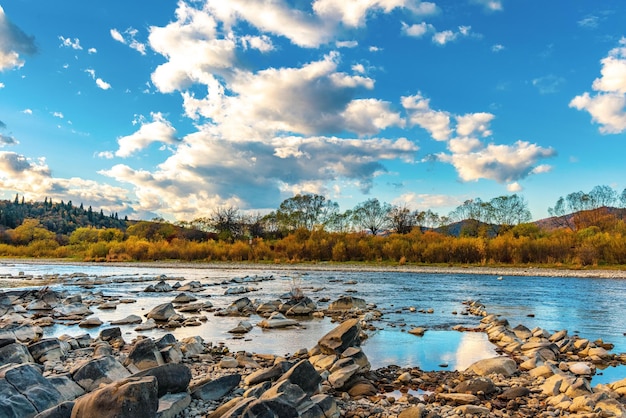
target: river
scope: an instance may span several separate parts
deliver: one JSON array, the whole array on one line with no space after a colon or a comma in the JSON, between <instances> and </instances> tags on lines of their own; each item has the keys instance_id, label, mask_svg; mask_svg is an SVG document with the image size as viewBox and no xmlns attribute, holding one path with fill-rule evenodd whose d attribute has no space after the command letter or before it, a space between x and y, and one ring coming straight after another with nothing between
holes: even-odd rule
<instances>
[{"instance_id":1,"label":"river","mask_svg":"<svg viewBox=\"0 0 626 418\"><path fill-rule=\"evenodd\" d=\"M201 301L208 300L217 308L224 308L242 295L224 295L226 289L237 285L224 283L234 278L257 277L262 280L248 285L258 289L244 296L265 301L277 299L290 290L294 283L316 302L321 298L337 299L341 294L362 298L384 313L382 319L374 323L378 330L369 332L363 348L374 368L392 364L403 366L418 366L424 370L462 370L478 359L495 356L495 348L482 333L451 331L454 325L477 326L480 318L462 315L465 300L480 300L490 312L508 319L512 326L522 324L530 328L540 327L552 332L563 329L591 340L601 339L614 344L613 353L626 353L626 280L567 277L503 276L499 279L492 275L470 274L433 274L404 272L309 270L288 271L283 268L212 268L156 266L121 266L108 264L24 263L1 262L0 267L0 287L19 287L42 286L39 282L18 281L13 278L21 273L32 276L81 274L105 282L88 291L101 291L106 295L137 299L135 304L120 304L115 310L102 310L92 307L94 314L104 322L120 319L132 314L143 315L158 304L171 301L177 293L145 293L144 289L164 274L171 285L195 280L211 285L197 295ZM314 346L318 339L335 326L328 318L302 320L300 328L269 331L256 327L241 340L228 333L242 318L218 317L206 312L207 320L201 326L180 328L171 331L177 338L199 335L206 341L227 346L232 351L245 350L249 352L283 354ZM90 334L95 337L101 329L87 329L59 324L44 329L45 336ZM593 383L603 383L626 378L626 365L601 371L593 379ZM63 284L52 282L49 287L83 293L87 299L89 292L66 279ZM123 335L127 342L138 335L133 326L122 326ZM429 329L422 338L406 332L417 325ZM157 337L165 332L157 329L140 334ZM247 319L254 325L262 318L254 316Z\"/></svg>"}]
</instances>

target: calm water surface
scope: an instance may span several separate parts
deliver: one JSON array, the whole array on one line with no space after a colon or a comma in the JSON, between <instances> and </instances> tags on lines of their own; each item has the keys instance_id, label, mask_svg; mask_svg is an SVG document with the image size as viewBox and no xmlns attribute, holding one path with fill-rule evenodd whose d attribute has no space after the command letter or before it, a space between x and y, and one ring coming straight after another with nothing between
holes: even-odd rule
<instances>
[{"instance_id":1,"label":"calm water surface","mask_svg":"<svg viewBox=\"0 0 626 418\"><path fill-rule=\"evenodd\" d=\"M524 277L504 277L501 281L490 275L429 274L394 272L290 271L265 269L128 267L111 265L27 264L0 263L0 276L15 276L22 272L33 275L85 273L88 277L106 278L107 284L96 286L92 291L102 291L106 295L128 297L138 300L133 304L121 304L114 310L99 310L93 306L94 315L106 323L133 314L143 315L156 305L171 301L177 293L144 293L143 289L162 275L168 276L170 284L195 280L211 285L197 295L200 301L209 300L216 307L225 307L241 296L223 295L226 289L233 286L220 283L237 277L258 276L271 279L249 285L259 290L244 295L252 299L270 301L289 291L294 278L314 301L326 296L332 301L342 295L356 296L376 305L384 314L382 320L374 323L380 330L371 332L363 347L374 368L392 364L403 366L418 366L425 370L457 369L462 370L476 360L496 355L494 347L482 333L462 333L450 330L454 325L477 326L479 318L457 314L463 311L465 300L480 300L490 313L499 314L508 319L511 325L523 324L529 328L541 327L551 332L563 329L589 339L602 339L615 345L614 353L626 353L626 280L612 279ZM180 328L171 332L178 337L199 335L215 344L224 343L233 351L242 350L261 353L285 354L314 346L318 339L335 326L328 318L303 320L299 329L265 331L257 326L242 339L235 339L227 332L243 318L219 317L207 314L208 321L199 327ZM46 336L85 334L98 335L99 330L56 325L44 329ZM594 383L617 380L626 377L626 366L606 369L593 379ZM423 337L417 337L404 332L417 325L429 329ZM127 342L136 336L133 326L122 327ZM50 286L56 289L64 288L88 294L80 287L66 284ZM15 286L15 280L0 278L0 287ZM152 330L140 334L159 337L164 330ZM262 319L257 315L247 319L254 325ZM418 313L430 309L435 310L432 314ZM410 312L412 306L417 312Z\"/></svg>"}]
</instances>

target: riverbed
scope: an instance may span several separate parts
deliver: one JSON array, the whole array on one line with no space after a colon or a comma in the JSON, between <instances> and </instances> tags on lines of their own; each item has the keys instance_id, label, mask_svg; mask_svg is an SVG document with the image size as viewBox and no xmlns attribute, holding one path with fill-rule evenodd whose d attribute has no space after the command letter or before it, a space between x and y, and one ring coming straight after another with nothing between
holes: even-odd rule
<instances>
[{"instance_id":1,"label":"riverbed","mask_svg":"<svg viewBox=\"0 0 626 418\"><path fill-rule=\"evenodd\" d=\"M87 291L118 297L135 299L135 303L118 305L115 310L99 310L93 306L94 315L104 322L103 327L87 329L59 324L44 328L45 336L90 334L95 336L112 321L134 314L142 316L155 306L172 300L177 293L146 293L143 289L163 279L170 284L198 281L207 286L196 296L201 300L210 301L216 309L224 308L241 296L265 301L278 299L297 285L322 308L342 295L360 297L384 314L375 324L376 330L370 330L363 348L374 368L394 364L404 367L417 366L425 370L462 370L476 360L497 355L495 348L482 333L452 331L455 325L472 328L478 325L480 318L462 314L466 300L480 300L490 312L507 318L512 326L523 324L529 328L540 327L552 332L563 329L591 340L601 339L614 344L613 353L626 353L626 280L618 278L621 272L610 275L578 277L572 272L550 276L543 271L527 271L522 276L518 271L502 269L479 272L459 269L420 271L389 269L351 269L277 266L179 265L131 265L2 261L0 265L0 286L24 288L48 285L52 288L85 293L85 281L99 283ZM268 331L257 327L240 339L227 332L243 318L215 316L204 312L207 321L198 326L168 330L178 338L198 335L214 344L225 344L230 350L283 355L314 346L319 338L335 326L328 318L302 318L298 328ZM594 384L626 378L626 366L603 370L593 380ZM227 290L236 285L233 279L253 279L247 286L255 289L243 295L226 295ZM166 332L161 329L138 332L130 325L121 327L127 342L138 335L158 336ZM423 337L411 336L407 331L417 326L428 329ZM263 318L253 315L248 320L254 325Z\"/></svg>"}]
</instances>

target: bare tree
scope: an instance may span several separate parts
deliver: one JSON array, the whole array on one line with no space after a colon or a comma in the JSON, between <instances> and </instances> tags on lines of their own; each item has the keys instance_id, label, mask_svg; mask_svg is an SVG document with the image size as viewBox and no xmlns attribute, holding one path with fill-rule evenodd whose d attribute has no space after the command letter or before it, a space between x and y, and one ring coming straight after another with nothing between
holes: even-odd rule
<instances>
[{"instance_id":1,"label":"bare tree","mask_svg":"<svg viewBox=\"0 0 626 418\"><path fill-rule=\"evenodd\" d=\"M390 208L388 215L388 219L391 230L392 229L397 233L401 234L405 234L410 232L416 224L416 213L411 211L406 205L395 205Z\"/></svg>"},{"instance_id":2,"label":"bare tree","mask_svg":"<svg viewBox=\"0 0 626 418\"><path fill-rule=\"evenodd\" d=\"M499 234L507 231L512 227L521 223L529 222L532 217L525 200L516 194L508 196L501 196L494 198L489 202L491 210L492 210L491 217L492 222L497 225Z\"/></svg>"},{"instance_id":3,"label":"bare tree","mask_svg":"<svg viewBox=\"0 0 626 418\"><path fill-rule=\"evenodd\" d=\"M370 231L373 235L377 235L379 231L388 225L388 215L391 209L390 205L387 203L380 203L377 199L373 198L361 203L354 208L353 215L354 222L362 228Z\"/></svg>"}]
</instances>

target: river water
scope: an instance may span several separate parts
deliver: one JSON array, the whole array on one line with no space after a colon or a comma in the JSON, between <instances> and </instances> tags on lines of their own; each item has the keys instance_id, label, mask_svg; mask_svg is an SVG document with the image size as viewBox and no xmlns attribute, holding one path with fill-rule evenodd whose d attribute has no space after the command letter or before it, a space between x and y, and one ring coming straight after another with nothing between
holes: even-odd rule
<instances>
[{"instance_id":1,"label":"river water","mask_svg":"<svg viewBox=\"0 0 626 418\"><path fill-rule=\"evenodd\" d=\"M102 310L92 307L93 314L106 323L133 314L144 315L157 304L171 301L177 293L147 293L142 291L164 274L171 285L195 280L210 285L196 295L200 301L209 301L217 308L225 307L243 295L225 295L225 290L238 285L224 283L234 278L257 277L260 281L246 285L258 289L245 295L253 300L271 301L288 292L295 283L312 299L328 298L332 301L345 294L361 298L383 312L382 320L374 322L377 331L368 331L369 337L363 344L363 348L374 368L394 364L405 367L417 366L425 370L462 370L478 359L496 356L495 348L482 333L451 331L454 325L477 326L480 318L462 315L465 300L480 300L490 312L508 319L511 325L523 324L529 328L540 327L552 332L563 329L591 340L601 339L614 344L613 353L626 353L626 279L614 279L503 276L500 281L493 275L408 273L404 272L374 272L298 270L245 268L202 268L121 266L106 264L37 264L0 262L0 287L39 287L42 283L14 280L21 273L33 276L83 274L89 279L97 278L104 283L88 291L68 280L61 284L51 283L49 287L83 293L88 299L88 292L102 291L105 295L136 299L136 303L119 305L115 310ZM200 326L179 328L171 331L177 338L199 335L208 342L225 344L230 350L283 355L314 346L319 338L336 326L327 318L302 320L299 328L269 331L256 327L241 340L228 333L243 318L219 317L204 313L208 320ZM44 329L45 336L90 334L95 337L101 329L87 329L59 324ZM593 379L593 383L606 383L626 377L626 365L601 371ZM138 334L132 325L120 327L127 342ZM406 332L417 325L429 329L422 338ZM140 334L157 337L166 332L156 328ZM262 318L254 316L247 319L254 325ZM321 302L317 306L326 307L327 303Z\"/></svg>"}]
</instances>

